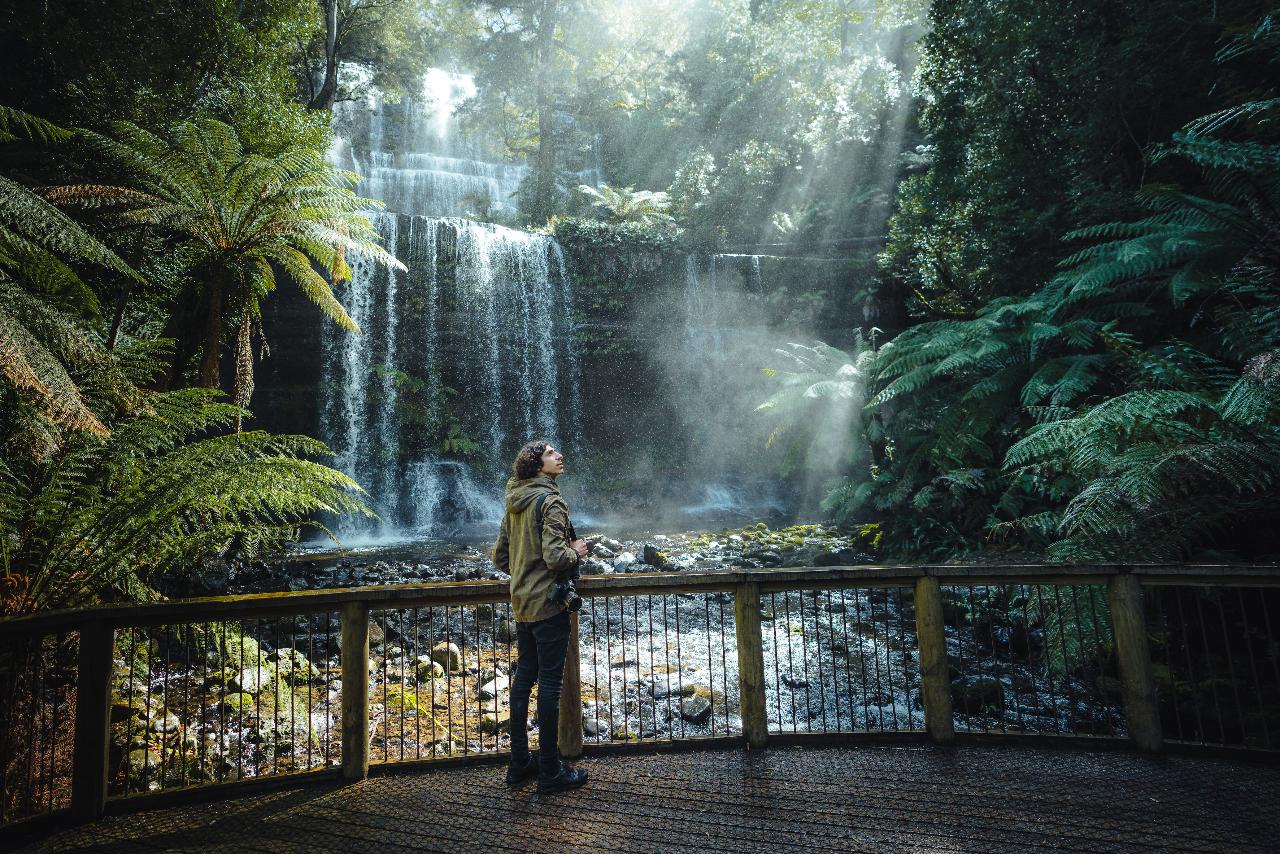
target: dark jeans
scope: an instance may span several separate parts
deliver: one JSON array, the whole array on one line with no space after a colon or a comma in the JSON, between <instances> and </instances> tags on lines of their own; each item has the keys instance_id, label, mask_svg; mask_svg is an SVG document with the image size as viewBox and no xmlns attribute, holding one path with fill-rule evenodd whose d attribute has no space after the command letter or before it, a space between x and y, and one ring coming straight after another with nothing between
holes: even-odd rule
<instances>
[{"instance_id":1,"label":"dark jeans","mask_svg":"<svg viewBox=\"0 0 1280 854\"><path fill-rule=\"evenodd\" d=\"M559 765L558 742L558 728L560 697L570 629L569 612L563 611L555 616L532 623L517 623L517 640L518 660L510 695L510 710L511 756L513 765L528 761L528 713L531 691L536 680L538 687L537 711L540 747L539 760L541 770L549 774L556 773Z\"/></svg>"}]
</instances>

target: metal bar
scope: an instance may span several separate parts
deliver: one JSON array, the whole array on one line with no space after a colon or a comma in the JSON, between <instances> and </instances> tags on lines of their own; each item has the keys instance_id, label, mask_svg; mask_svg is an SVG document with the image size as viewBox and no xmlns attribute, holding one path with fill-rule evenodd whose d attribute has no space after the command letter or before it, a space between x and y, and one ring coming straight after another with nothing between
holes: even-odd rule
<instances>
[{"instance_id":1,"label":"metal bar","mask_svg":"<svg viewBox=\"0 0 1280 854\"><path fill-rule=\"evenodd\" d=\"M1232 649L1231 638L1221 597L1218 597L1217 604L1223 635L1223 646L1231 679L1231 683L1236 705L1236 710L1241 733L1241 743L1245 745L1248 741L1248 734L1244 716L1243 704L1241 698Z\"/></svg>"},{"instance_id":2,"label":"metal bar","mask_svg":"<svg viewBox=\"0 0 1280 854\"><path fill-rule=\"evenodd\" d=\"M1196 716L1197 732L1201 741L1208 742L1207 731L1204 725L1199 700L1199 684L1195 677L1195 670L1193 666L1193 658L1184 607L1182 601L1182 591L1175 588L1175 601L1178 607L1179 619L1179 635L1181 639L1188 671L1188 679L1192 686L1194 700L1193 707Z\"/></svg>"},{"instance_id":3,"label":"metal bar","mask_svg":"<svg viewBox=\"0 0 1280 854\"><path fill-rule=\"evenodd\" d=\"M863 709L863 719L865 730L871 730L871 714L867 705L867 698L866 693L868 685L868 678L863 641L866 640L862 627L862 591L856 591L855 596L856 607L855 614L855 633L859 638L859 657L862 693L861 698ZM867 598L869 606L869 595Z\"/></svg>"}]
</instances>

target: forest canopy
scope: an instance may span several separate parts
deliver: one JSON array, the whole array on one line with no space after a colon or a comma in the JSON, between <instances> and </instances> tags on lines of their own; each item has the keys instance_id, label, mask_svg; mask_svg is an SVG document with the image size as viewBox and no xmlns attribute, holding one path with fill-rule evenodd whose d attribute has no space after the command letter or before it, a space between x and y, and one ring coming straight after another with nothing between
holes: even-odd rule
<instances>
[{"instance_id":1,"label":"forest canopy","mask_svg":"<svg viewBox=\"0 0 1280 854\"><path fill-rule=\"evenodd\" d=\"M332 164L334 110L344 104L421 100L429 68L470 76L455 118L500 161L525 168L512 209L476 208L473 217L620 252L843 257L870 246L876 263L842 279L840 301L801 296L838 336L767 366L776 384L758 401L769 438L761 463L783 481L805 467L796 457L819 445L830 458L820 515L845 525L880 524L883 554L910 561L1005 555L1068 562L1274 557L1280 449L1280 93L1280 19L1265 3L1113 2L770 0L530 0L501 4L448 0L182 0L22 4L0 26L0 542L5 613L150 592L162 577L211 560L244 559L284 547L325 513L372 513L351 477L319 463L328 451L317 439L250 429L254 371L269 349L260 321L281 288L297 287L332 324L360 333L335 293L357 262L403 268L371 223L359 176ZM435 419L452 454L474 445L447 413Z\"/></svg>"}]
</instances>

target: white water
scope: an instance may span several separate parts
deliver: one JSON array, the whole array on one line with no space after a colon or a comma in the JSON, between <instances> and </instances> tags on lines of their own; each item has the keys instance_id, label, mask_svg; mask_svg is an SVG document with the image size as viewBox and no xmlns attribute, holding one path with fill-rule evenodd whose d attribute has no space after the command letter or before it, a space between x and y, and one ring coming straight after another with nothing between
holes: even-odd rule
<instances>
[{"instance_id":1,"label":"white water","mask_svg":"<svg viewBox=\"0 0 1280 854\"><path fill-rule=\"evenodd\" d=\"M561 249L552 238L462 217L514 211L514 197L527 167L468 155L486 150L483 142L464 138L451 126L457 103L475 90L469 78L432 71L424 82L424 97L400 105L383 104L379 99L341 105L335 116L336 137L329 159L366 177L357 192L387 206L369 216L387 247L408 267L397 274L368 264L353 264L353 278L335 291L365 333L356 337L328 325L323 336L328 377L320 399L322 436L337 453L337 465L366 488L382 522L342 520L338 532L345 539L451 535L469 526L494 526L500 518L504 463L524 441L534 437L572 446L581 405L578 361L572 346L568 316L573 296Z\"/></svg>"}]
</instances>

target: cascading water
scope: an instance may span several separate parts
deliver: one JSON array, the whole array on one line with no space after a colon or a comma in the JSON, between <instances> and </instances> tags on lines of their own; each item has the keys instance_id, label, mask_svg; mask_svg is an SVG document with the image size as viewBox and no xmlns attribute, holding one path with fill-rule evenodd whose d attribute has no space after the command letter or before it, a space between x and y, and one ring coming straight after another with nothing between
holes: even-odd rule
<instances>
[{"instance_id":1,"label":"cascading water","mask_svg":"<svg viewBox=\"0 0 1280 854\"><path fill-rule=\"evenodd\" d=\"M773 485L760 482L740 459L745 426L761 423L748 412L758 397L759 366L765 364L759 344L769 337L759 333L765 293L759 255L717 254L709 257L692 255L686 257L683 308L683 337L678 349L676 385L685 401L684 435L691 441L690 458L697 461L696 479L701 482L701 492L691 494L692 502L682 508L692 517L720 517L749 516L764 511L782 512L784 506L771 491Z\"/></svg>"},{"instance_id":2,"label":"cascading water","mask_svg":"<svg viewBox=\"0 0 1280 854\"><path fill-rule=\"evenodd\" d=\"M338 533L346 539L453 535L475 525L491 529L500 520L503 468L514 448L532 436L575 447L581 402L569 314L573 293L560 247L552 238L462 218L462 214L509 210L526 167L468 156L484 149L451 133L449 120L459 95L468 93L467 79L435 72L428 75L423 102L343 106L334 119L339 135L330 156L336 164L368 176L357 191L384 203L387 210L369 215L386 247L409 268L401 274L367 264L354 264L352 280L337 287L336 294L365 332L357 337L328 325L323 336L328 379L320 402L322 436L337 452L337 465L365 486L381 522L342 521Z\"/></svg>"}]
</instances>

